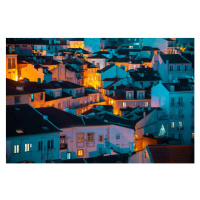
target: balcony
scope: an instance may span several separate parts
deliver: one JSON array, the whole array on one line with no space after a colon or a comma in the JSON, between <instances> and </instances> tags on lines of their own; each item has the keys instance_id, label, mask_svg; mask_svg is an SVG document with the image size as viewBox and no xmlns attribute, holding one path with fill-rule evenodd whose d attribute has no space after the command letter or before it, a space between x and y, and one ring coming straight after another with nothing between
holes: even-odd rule
<instances>
[{"instance_id":1,"label":"balcony","mask_svg":"<svg viewBox=\"0 0 200 200\"><path fill-rule=\"evenodd\" d=\"M160 115L159 117L158 115L158 120L167 120L168 118L168 116L166 115Z\"/></svg>"},{"instance_id":2,"label":"balcony","mask_svg":"<svg viewBox=\"0 0 200 200\"><path fill-rule=\"evenodd\" d=\"M184 127L177 127L177 130L182 131L180 130L184 130Z\"/></svg>"},{"instance_id":3,"label":"balcony","mask_svg":"<svg viewBox=\"0 0 200 200\"><path fill-rule=\"evenodd\" d=\"M183 101L182 103L180 102L176 102L178 103L171 103L170 106L173 107L183 107L184 105Z\"/></svg>"},{"instance_id":4,"label":"balcony","mask_svg":"<svg viewBox=\"0 0 200 200\"><path fill-rule=\"evenodd\" d=\"M67 149L67 143L63 143L61 144L60 145L60 149Z\"/></svg>"},{"instance_id":5,"label":"balcony","mask_svg":"<svg viewBox=\"0 0 200 200\"><path fill-rule=\"evenodd\" d=\"M184 118L184 115L175 115L171 114L170 117L170 119L180 119Z\"/></svg>"}]
</instances>

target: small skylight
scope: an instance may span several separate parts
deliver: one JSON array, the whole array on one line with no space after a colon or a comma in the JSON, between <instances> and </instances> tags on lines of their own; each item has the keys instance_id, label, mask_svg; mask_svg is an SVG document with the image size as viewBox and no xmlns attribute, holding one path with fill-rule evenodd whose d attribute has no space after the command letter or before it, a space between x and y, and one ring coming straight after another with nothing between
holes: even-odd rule
<instances>
[{"instance_id":1,"label":"small skylight","mask_svg":"<svg viewBox=\"0 0 200 200\"><path fill-rule=\"evenodd\" d=\"M19 134L21 134L25 132L21 129L16 129L16 132Z\"/></svg>"},{"instance_id":2,"label":"small skylight","mask_svg":"<svg viewBox=\"0 0 200 200\"><path fill-rule=\"evenodd\" d=\"M13 108L18 111L21 110L21 109L17 107Z\"/></svg>"},{"instance_id":3,"label":"small skylight","mask_svg":"<svg viewBox=\"0 0 200 200\"><path fill-rule=\"evenodd\" d=\"M43 126L42 129L45 130L49 130L49 128L45 126Z\"/></svg>"}]
</instances>

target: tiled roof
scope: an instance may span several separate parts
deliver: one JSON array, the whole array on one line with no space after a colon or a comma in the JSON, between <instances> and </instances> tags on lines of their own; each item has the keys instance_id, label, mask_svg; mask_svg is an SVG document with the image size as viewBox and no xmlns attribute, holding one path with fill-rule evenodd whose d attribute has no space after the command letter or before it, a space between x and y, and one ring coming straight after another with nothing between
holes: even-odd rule
<instances>
[{"instance_id":1,"label":"tiled roof","mask_svg":"<svg viewBox=\"0 0 200 200\"><path fill-rule=\"evenodd\" d=\"M43 133L60 132L60 130L58 129L47 120L44 120L42 115L35 110L34 108L27 104L24 104L20 105L12 105L6 106L6 137L17 136L35 134ZM24 132L20 133L17 133L17 130L21 130Z\"/></svg>"},{"instance_id":2,"label":"tiled roof","mask_svg":"<svg viewBox=\"0 0 200 200\"><path fill-rule=\"evenodd\" d=\"M97 52L92 53L94 54L110 54L110 52L106 51L99 51Z\"/></svg>"},{"instance_id":3,"label":"tiled roof","mask_svg":"<svg viewBox=\"0 0 200 200\"><path fill-rule=\"evenodd\" d=\"M103 72L104 72L113 67L115 64L111 64L106 66L102 69L98 71Z\"/></svg>"},{"instance_id":4,"label":"tiled roof","mask_svg":"<svg viewBox=\"0 0 200 200\"><path fill-rule=\"evenodd\" d=\"M192 63L190 62L185 58L179 54L160 54L161 57L164 62L166 63L167 59L169 62L169 64L179 64Z\"/></svg>"},{"instance_id":5,"label":"tiled roof","mask_svg":"<svg viewBox=\"0 0 200 200\"><path fill-rule=\"evenodd\" d=\"M149 145L148 147L151 153L152 158L154 163L194 163L194 145Z\"/></svg>"},{"instance_id":6,"label":"tiled roof","mask_svg":"<svg viewBox=\"0 0 200 200\"><path fill-rule=\"evenodd\" d=\"M98 55L95 55L87 58L90 59L96 59L94 58L101 59L108 59L108 58L101 54L96 54Z\"/></svg>"},{"instance_id":7,"label":"tiled roof","mask_svg":"<svg viewBox=\"0 0 200 200\"><path fill-rule=\"evenodd\" d=\"M163 84L168 91L170 91L170 86L174 86L174 91L194 91L194 83L188 83L186 78L184 83L184 79L182 79L182 82L178 83L163 83Z\"/></svg>"},{"instance_id":8,"label":"tiled roof","mask_svg":"<svg viewBox=\"0 0 200 200\"><path fill-rule=\"evenodd\" d=\"M67 93L62 91L62 95L58 97L54 97L47 94L45 94L45 101L50 101L54 100L61 99L69 97L71 97L73 96Z\"/></svg>"},{"instance_id":9,"label":"tiled roof","mask_svg":"<svg viewBox=\"0 0 200 200\"><path fill-rule=\"evenodd\" d=\"M36 109L44 115L48 116L48 119L53 123L59 128L64 128L72 126L83 125L84 125L83 121L82 121L81 117L79 117L70 113L66 112L56 108L52 107L47 107L43 108L38 108Z\"/></svg>"}]
</instances>

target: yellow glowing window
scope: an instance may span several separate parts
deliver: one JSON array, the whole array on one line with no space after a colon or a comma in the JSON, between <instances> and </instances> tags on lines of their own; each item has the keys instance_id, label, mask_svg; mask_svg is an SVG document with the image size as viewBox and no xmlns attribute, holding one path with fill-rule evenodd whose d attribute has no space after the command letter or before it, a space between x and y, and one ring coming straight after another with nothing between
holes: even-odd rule
<instances>
[{"instance_id":1,"label":"yellow glowing window","mask_svg":"<svg viewBox=\"0 0 200 200\"><path fill-rule=\"evenodd\" d=\"M79 150L78 150L77 154L79 157L83 156L83 150L81 149Z\"/></svg>"},{"instance_id":2,"label":"yellow glowing window","mask_svg":"<svg viewBox=\"0 0 200 200\"><path fill-rule=\"evenodd\" d=\"M14 145L14 153L19 153L19 145Z\"/></svg>"},{"instance_id":3,"label":"yellow glowing window","mask_svg":"<svg viewBox=\"0 0 200 200\"><path fill-rule=\"evenodd\" d=\"M28 152L30 150L29 146L30 148L29 144L25 144L25 152Z\"/></svg>"}]
</instances>

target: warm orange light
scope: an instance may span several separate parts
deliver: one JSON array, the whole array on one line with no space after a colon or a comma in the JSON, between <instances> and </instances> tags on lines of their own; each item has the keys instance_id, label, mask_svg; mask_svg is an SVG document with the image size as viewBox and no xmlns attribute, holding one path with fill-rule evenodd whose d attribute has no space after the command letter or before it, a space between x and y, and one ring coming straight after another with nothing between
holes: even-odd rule
<instances>
[{"instance_id":1,"label":"warm orange light","mask_svg":"<svg viewBox=\"0 0 200 200\"><path fill-rule=\"evenodd\" d=\"M18 76L16 76L15 80L18 81Z\"/></svg>"}]
</instances>

